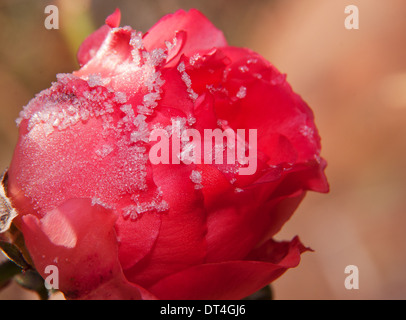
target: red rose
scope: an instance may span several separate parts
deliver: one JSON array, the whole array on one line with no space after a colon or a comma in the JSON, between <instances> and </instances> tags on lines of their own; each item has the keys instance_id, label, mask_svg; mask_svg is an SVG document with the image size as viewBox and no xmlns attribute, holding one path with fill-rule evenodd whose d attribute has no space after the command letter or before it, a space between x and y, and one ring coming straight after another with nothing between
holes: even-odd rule
<instances>
[{"instance_id":1,"label":"red rose","mask_svg":"<svg viewBox=\"0 0 406 320\"><path fill-rule=\"evenodd\" d=\"M247 49L228 46L224 36L198 10L180 11L164 17L144 35L128 27L118 28L121 13L117 10L101 28L88 37L79 49L78 58L81 68L72 74L61 74L51 87L37 95L23 110L18 121L20 135L8 173L8 191L13 205L19 214L14 222L23 232L27 248L38 272L46 279L46 266L53 265L59 269L59 288L68 298L93 299L240 299L253 293L299 263L301 253L307 250L296 237L291 242L276 242L272 238L290 217L308 190L327 192L328 186L324 173L325 162L320 156L320 141L311 110L286 82L286 77L260 55ZM254 170L248 174L240 174L248 163L206 163L204 158L208 150L203 150L198 161L188 163L182 158L187 148L197 146L178 139L180 154L174 149L167 150L170 163L153 163L149 156L159 140L150 138L153 131L166 132L171 144L184 129L192 129L203 137L204 130L217 128L232 134L239 130L247 135L234 138L255 153L255 158L248 158ZM210 149L212 156L225 154L230 148L222 142ZM251 131L257 135L250 141L247 137Z\"/></svg>"}]
</instances>

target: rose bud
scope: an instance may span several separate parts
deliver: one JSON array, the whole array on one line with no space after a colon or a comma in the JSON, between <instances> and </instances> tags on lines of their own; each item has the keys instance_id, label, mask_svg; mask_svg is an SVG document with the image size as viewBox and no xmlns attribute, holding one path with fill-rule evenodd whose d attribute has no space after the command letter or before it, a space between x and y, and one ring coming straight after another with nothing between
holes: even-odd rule
<instances>
[{"instance_id":1,"label":"rose bud","mask_svg":"<svg viewBox=\"0 0 406 320\"><path fill-rule=\"evenodd\" d=\"M46 279L48 266L58 267L58 287L68 299L242 299L268 284L299 263L301 253L308 250L296 236L292 241L278 242L272 239L293 213L308 191L328 192L328 184L324 174L326 163L320 156L320 140L311 109L291 88L284 75L258 54L248 49L229 46L221 33L198 10L180 11L164 17L145 34L126 27L119 27L120 13L117 9L106 21L105 25L89 36L80 47L78 54L80 69L70 74L59 74L55 83L40 93L24 107L18 120L19 138L8 172L8 196L18 215L13 222L23 233L26 246L37 271Z\"/></svg>"}]
</instances>

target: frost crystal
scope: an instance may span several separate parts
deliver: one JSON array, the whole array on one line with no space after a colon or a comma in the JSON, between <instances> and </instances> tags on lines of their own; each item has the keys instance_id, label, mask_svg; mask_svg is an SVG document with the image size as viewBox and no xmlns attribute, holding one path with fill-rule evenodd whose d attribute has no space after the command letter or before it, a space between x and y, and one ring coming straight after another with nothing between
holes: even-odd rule
<instances>
[{"instance_id":1,"label":"frost crystal","mask_svg":"<svg viewBox=\"0 0 406 320\"><path fill-rule=\"evenodd\" d=\"M310 127L306 125L303 126L299 128L299 132L305 137L312 137L314 134L314 130Z\"/></svg>"},{"instance_id":2,"label":"frost crystal","mask_svg":"<svg viewBox=\"0 0 406 320\"><path fill-rule=\"evenodd\" d=\"M246 91L247 91L246 87L242 86L239 89L239 90L236 95L237 98L242 99L246 97Z\"/></svg>"},{"instance_id":3,"label":"frost crystal","mask_svg":"<svg viewBox=\"0 0 406 320\"><path fill-rule=\"evenodd\" d=\"M104 158L110 154L114 149L112 146L108 145L103 145L101 149L96 150L95 152L99 157Z\"/></svg>"},{"instance_id":4,"label":"frost crystal","mask_svg":"<svg viewBox=\"0 0 406 320\"><path fill-rule=\"evenodd\" d=\"M172 50L177 44L177 38L175 37L174 36L172 44L170 41L165 41L165 44L167 48L168 52Z\"/></svg>"},{"instance_id":5,"label":"frost crystal","mask_svg":"<svg viewBox=\"0 0 406 320\"><path fill-rule=\"evenodd\" d=\"M240 66L238 69L243 73L250 71L249 70L249 68L248 67L244 65L245 66Z\"/></svg>"},{"instance_id":6,"label":"frost crystal","mask_svg":"<svg viewBox=\"0 0 406 320\"><path fill-rule=\"evenodd\" d=\"M99 199L95 197L93 199L92 197L92 202L91 204L92 206L99 205L107 209L112 209L112 207L106 204Z\"/></svg>"},{"instance_id":7,"label":"frost crystal","mask_svg":"<svg viewBox=\"0 0 406 320\"><path fill-rule=\"evenodd\" d=\"M142 38L142 34L137 32L133 31L131 35L131 39L129 44L133 47L131 54L135 65L139 65L141 63L141 59L140 50L144 49L143 48Z\"/></svg>"},{"instance_id":8,"label":"frost crystal","mask_svg":"<svg viewBox=\"0 0 406 320\"><path fill-rule=\"evenodd\" d=\"M134 119L134 124L137 128L137 130L136 130L131 133L131 141L133 142L142 141L148 143L149 141L150 132L148 128L148 124L145 122L146 116L144 115L139 115Z\"/></svg>"},{"instance_id":9,"label":"frost crystal","mask_svg":"<svg viewBox=\"0 0 406 320\"><path fill-rule=\"evenodd\" d=\"M171 135L175 133L178 138L181 138L182 132L186 130L187 128L187 119L182 117L174 117L170 119L172 124L170 128L171 128Z\"/></svg>"},{"instance_id":10,"label":"frost crystal","mask_svg":"<svg viewBox=\"0 0 406 320\"><path fill-rule=\"evenodd\" d=\"M192 115L188 115L187 121L189 126L193 126L196 122L196 117L195 119Z\"/></svg>"},{"instance_id":11,"label":"frost crystal","mask_svg":"<svg viewBox=\"0 0 406 320\"><path fill-rule=\"evenodd\" d=\"M201 59L201 55L198 53L195 54L191 57L190 57L189 61L190 65L195 65L196 62L200 59Z\"/></svg>"},{"instance_id":12,"label":"frost crystal","mask_svg":"<svg viewBox=\"0 0 406 320\"><path fill-rule=\"evenodd\" d=\"M256 64L258 61L258 59L254 58L249 59L247 60L247 64Z\"/></svg>"},{"instance_id":13,"label":"frost crystal","mask_svg":"<svg viewBox=\"0 0 406 320\"><path fill-rule=\"evenodd\" d=\"M189 97L191 98L194 103L198 97L197 93L192 89L192 82L190 77L187 73L186 71L184 62L181 62L178 66L177 70L180 72L182 81L184 82L187 88L187 92L189 93Z\"/></svg>"},{"instance_id":14,"label":"frost crystal","mask_svg":"<svg viewBox=\"0 0 406 320\"><path fill-rule=\"evenodd\" d=\"M61 74L57 76L58 82L54 83L49 89L43 91L26 105L20 113L20 117L16 121L18 125L24 120L28 120L28 131L32 130L37 124L43 124L44 132L48 135L52 133L55 129L64 130L76 124L81 121L86 121L90 118L101 117L107 114L114 112L114 106L116 103L114 94L110 92L104 87L100 85L102 80L97 76L93 76L87 81L71 75Z\"/></svg>"},{"instance_id":15,"label":"frost crystal","mask_svg":"<svg viewBox=\"0 0 406 320\"><path fill-rule=\"evenodd\" d=\"M123 104L127 102L127 98L125 93L123 92L117 92L119 91L115 92L115 101L119 102L117 103L121 103Z\"/></svg>"},{"instance_id":16,"label":"frost crystal","mask_svg":"<svg viewBox=\"0 0 406 320\"><path fill-rule=\"evenodd\" d=\"M192 154L194 155L194 151L196 147L197 146L193 143L190 143L186 142L186 144L182 145L182 150L179 156L179 158L182 162L189 161L194 162L195 160L194 156L192 156L190 155Z\"/></svg>"},{"instance_id":17,"label":"frost crystal","mask_svg":"<svg viewBox=\"0 0 406 320\"><path fill-rule=\"evenodd\" d=\"M90 74L88 78L88 83L90 87L101 86L104 84L100 75L98 74Z\"/></svg>"},{"instance_id":18,"label":"frost crystal","mask_svg":"<svg viewBox=\"0 0 406 320\"><path fill-rule=\"evenodd\" d=\"M135 220L143 214L149 212L163 212L168 210L169 206L166 201L162 199L162 192L159 187L153 198L149 201L139 201L139 195L134 195L132 198L134 203L122 209L122 214L124 218L128 218L128 216L131 220Z\"/></svg>"},{"instance_id":19,"label":"frost crystal","mask_svg":"<svg viewBox=\"0 0 406 320\"><path fill-rule=\"evenodd\" d=\"M201 171L193 170L191 173L190 177L191 181L195 184L195 189L198 190L203 188L202 181L202 173Z\"/></svg>"}]
</instances>

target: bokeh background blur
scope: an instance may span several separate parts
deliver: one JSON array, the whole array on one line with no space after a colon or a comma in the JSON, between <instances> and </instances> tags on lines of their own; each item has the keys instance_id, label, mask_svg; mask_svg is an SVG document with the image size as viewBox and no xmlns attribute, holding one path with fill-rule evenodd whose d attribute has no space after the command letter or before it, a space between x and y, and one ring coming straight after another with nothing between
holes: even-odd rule
<instances>
[{"instance_id":1,"label":"bokeh background blur","mask_svg":"<svg viewBox=\"0 0 406 320\"><path fill-rule=\"evenodd\" d=\"M251 48L261 54L287 76L292 86L313 108L322 141L322 156L328 160L329 165L326 171L332 191L326 195L309 193L295 214L277 238L289 239L298 234L304 243L316 251L304 254L298 268L290 270L273 284L275 299L406 299L406 37L406 2L402 0L200 0L53 0L0 0L0 171L9 165L17 138L16 119L21 108L38 92L50 86L57 73L71 72L79 67L74 57L78 46L89 33L103 24L105 17L119 7L122 13L122 25L128 25L145 33L159 18L180 8L189 9L193 7L202 11L218 28L222 29L231 45ZM59 30L47 30L44 26L45 6L54 3L59 9ZM347 290L343 284L347 275L343 272L347 265L356 265L359 269L359 290ZM359 30L348 30L343 26L347 14L343 11L347 5L356 5L359 10ZM35 295L12 285L0 293L0 299L36 299Z\"/></svg>"}]
</instances>

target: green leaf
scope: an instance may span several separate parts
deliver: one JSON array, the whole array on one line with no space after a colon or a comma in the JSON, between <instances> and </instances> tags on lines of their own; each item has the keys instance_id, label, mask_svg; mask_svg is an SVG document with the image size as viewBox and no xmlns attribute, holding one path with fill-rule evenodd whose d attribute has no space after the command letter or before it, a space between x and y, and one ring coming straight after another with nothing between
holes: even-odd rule
<instances>
[{"instance_id":1,"label":"green leaf","mask_svg":"<svg viewBox=\"0 0 406 320\"><path fill-rule=\"evenodd\" d=\"M13 262L9 260L7 260L0 264L0 289L6 286L10 281L13 277L20 273L21 273L22 269Z\"/></svg>"},{"instance_id":2,"label":"green leaf","mask_svg":"<svg viewBox=\"0 0 406 320\"><path fill-rule=\"evenodd\" d=\"M244 300L273 300L273 294L272 289L270 285L268 285L264 287L251 295L243 299Z\"/></svg>"},{"instance_id":3,"label":"green leaf","mask_svg":"<svg viewBox=\"0 0 406 320\"><path fill-rule=\"evenodd\" d=\"M31 269L29 269L15 276L14 279L18 284L25 288L36 292L41 300L47 300L49 297L49 291L46 289L44 281L42 277L35 270Z\"/></svg>"},{"instance_id":4,"label":"green leaf","mask_svg":"<svg viewBox=\"0 0 406 320\"><path fill-rule=\"evenodd\" d=\"M9 243L5 241L0 241L0 249L2 249L5 255L16 264L20 267L24 269L30 268L30 265L27 263L18 247L16 245Z\"/></svg>"}]
</instances>

